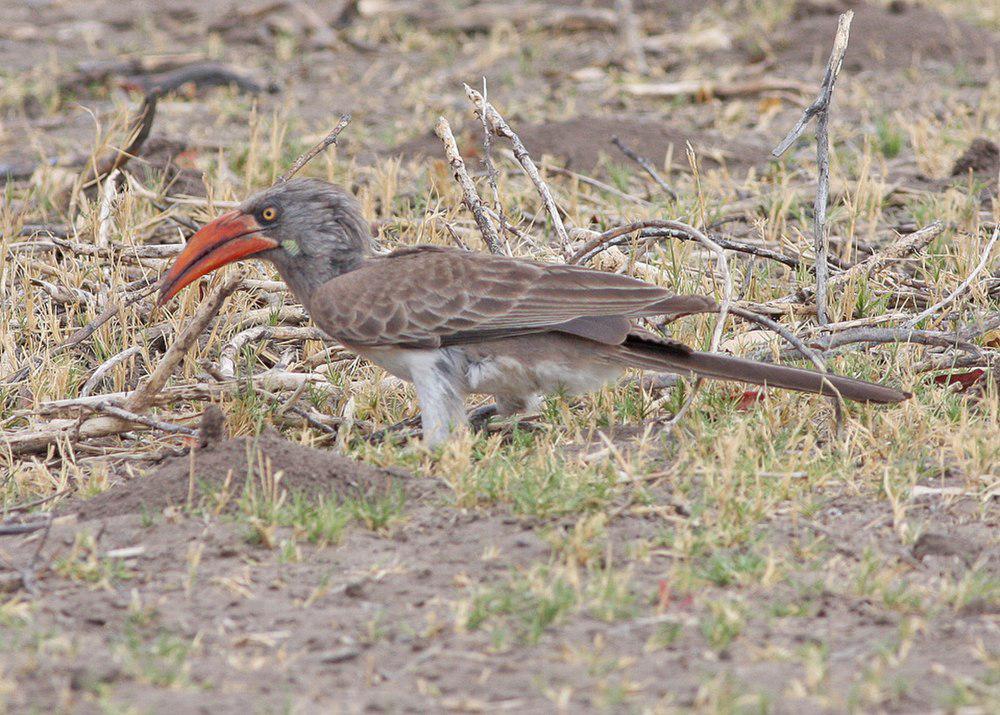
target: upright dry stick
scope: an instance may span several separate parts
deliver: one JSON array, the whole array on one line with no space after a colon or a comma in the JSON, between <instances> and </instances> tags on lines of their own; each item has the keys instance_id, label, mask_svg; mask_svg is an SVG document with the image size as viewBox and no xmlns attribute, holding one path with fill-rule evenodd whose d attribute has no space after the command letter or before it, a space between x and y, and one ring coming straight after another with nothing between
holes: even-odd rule
<instances>
[{"instance_id":1,"label":"upright dry stick","mask_svg":"<svg viewBox=\"0 0 1000 715\"><path fill-rule=\"evenodd\" d=\"M480 93L467 85L464 85L467 95L481 117L485 117L490 129L495 135L508 139L511 143L514 156L536 188L549 214L560 242L561 248L565 251L569 245L569 238L557 206L546 184L541 178L536 165L521 140L492 105L488 103Z\"/></svg>"},{"instance_id":2,"label":"upright dry stick","mask_svg":"<svg viewBox=\"0 0 1000 715\"><path fill-rule=\"evenodd\" d=\"M501 239L495 227L487 214L482 200L479 195L473 182L467 171L448 121L444 117L440 117L435 127L435 133L443 142L447 159L453 170L455 178L462 190L464 202L474 217L484 240L491 253L503 255L510 255L509 249Z\"/></svg>"},{"instance_id":3,"label":"upright dry stick","mask_svg":"<svg viewBox=\"0 0 1000 715\"><path fill-rule=\"evenodd\" d=\"M481 162L486 171L487 179L491 189L493 201L493 213L498 220L501 230L505 235L508 230L508 222L505 218L497 180L499 174L492 158L492 134L485 116L480 116L483 129L483 155ZM483 77L483 92L484 102L488 99L486 78Z\"/></svg>"},{"instance_id":4,"label":"upright dry stick","mask_svg":"<svg viewBox=\"0 0 1000 715\"><path fill-rule=\"evenodd\" d=\"M773 156L780 157L802 133L813 116L818 116L816 130L818 175L818 183L814 206L814 231L817 319L820 325L828 324L827 307L827 284L828 280L826 214L829 190L829 111L834 87L848 44L853 11L847 11L840 16L834 44L819 94L784 140L772 152Z\"/></svg>"}]
</instances>

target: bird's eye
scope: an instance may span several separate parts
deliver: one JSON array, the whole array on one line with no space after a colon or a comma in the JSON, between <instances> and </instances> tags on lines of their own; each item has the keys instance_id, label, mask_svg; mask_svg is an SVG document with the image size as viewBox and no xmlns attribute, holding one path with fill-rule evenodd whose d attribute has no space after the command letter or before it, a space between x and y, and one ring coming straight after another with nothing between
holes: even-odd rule
<instances>
[{"instance_id":1,"label":"bird's eye","mask_svg":"<svg viewBox=\"0 0 1000 715\"><path fill-rule=\"evenodd\" d=\"M273 222L277 218L278 212L274 207L265 207L261 212L261 216L264 221L269 222Z\"/></svg>"}]
</instances>

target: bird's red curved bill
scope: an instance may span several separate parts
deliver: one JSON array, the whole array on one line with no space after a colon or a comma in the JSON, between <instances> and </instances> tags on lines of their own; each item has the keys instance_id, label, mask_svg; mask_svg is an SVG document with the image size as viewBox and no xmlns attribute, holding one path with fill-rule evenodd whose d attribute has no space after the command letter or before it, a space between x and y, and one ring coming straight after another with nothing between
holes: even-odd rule
<instances>
[{"instance_id":1,"label":"bird's red curved bill","mask_svg":"<svg viewBox=\"0 0 1000 715\"><path fill-rule=\"evenodd\" d=\"M263 251L277 247L277 242L259 233L261 227L252 216L236 211L231 211L208 223L193 235L182 252L178 255L162 282L158 304L162 305L193 281L225 265Z\"/></svg>"}]
</instances>

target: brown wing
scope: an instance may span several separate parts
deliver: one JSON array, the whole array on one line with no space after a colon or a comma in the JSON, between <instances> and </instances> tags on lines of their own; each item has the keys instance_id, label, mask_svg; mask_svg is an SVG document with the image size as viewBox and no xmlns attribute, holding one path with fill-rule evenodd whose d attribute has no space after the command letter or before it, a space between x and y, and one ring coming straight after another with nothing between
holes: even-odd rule
<instances>
[{"instance_id":1,"label":"brown wing","mask_svg":"<svg viewBox=\"0 0 1000 715\"><path fill-rule=\"evenodd\" d=\"M333 337L352 344L372 346L391 344L436 347L552 330L571 333L609 344L622 343L630 329L629 319L660 314L672 319L688 314L716 310L713 300L697 296L674 296L663 289L626 276L566 265L549 265L454 249L422 247L367 260L361 267L327 282L316 291L308 307L315 322Z\"/></svg>"}]
</instances>

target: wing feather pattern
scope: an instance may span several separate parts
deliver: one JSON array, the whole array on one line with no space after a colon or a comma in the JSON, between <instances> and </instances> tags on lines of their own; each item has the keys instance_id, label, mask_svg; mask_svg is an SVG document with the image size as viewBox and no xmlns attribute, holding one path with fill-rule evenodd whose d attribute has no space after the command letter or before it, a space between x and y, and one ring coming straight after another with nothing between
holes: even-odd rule
<instances>
[{"instance_id":1,"label":"wing feather pattern","mask_svg":"<svg viewBox=\"0 0 1000 715\"><path fill-rule=\"evenodd\" d=\"M316 291L309 306L313 320L331 336L355 345L410 345L416 347L439 347L548 331L566 332L608 344L622 344L631 329L629 319L660 314L671 320L691 313L715 311L715 301L699 296L675 296L661 288L629 277L575 266L551 265L438 247L422 247L367 260L360 268L331 280Z\"/></svg>"}]
</instances>

